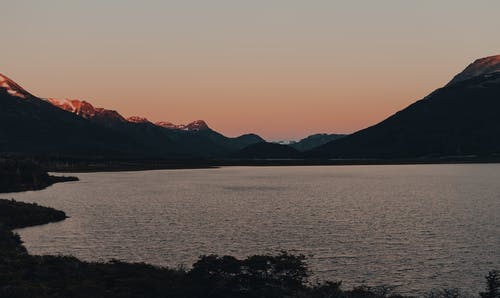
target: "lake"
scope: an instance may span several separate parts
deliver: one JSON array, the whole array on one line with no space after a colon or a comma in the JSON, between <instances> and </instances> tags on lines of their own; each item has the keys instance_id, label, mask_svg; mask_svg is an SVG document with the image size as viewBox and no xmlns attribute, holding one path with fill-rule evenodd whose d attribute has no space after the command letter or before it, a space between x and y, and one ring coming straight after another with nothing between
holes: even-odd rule
<instances>
[{"instance_id":1,"label":"lake","mask_svg":"<svg viewBox=\"0 0 500 298\"><path fill-rule=\"evenodd\" d=\"M18 230L30 254L70 254L85 260L106 260L115 259L169 266L190 265L202 254L227 254L242 257L253 254L274 253L284 250L307 255L314 279L342 280L346 287L365 283L371 285L395 285L401 293L420 294L432 288L455 287L476 293L484 288L484 277L490 269L500 269L500 164L471 164L463 165L322 166L306 167L229 167L217 169L171 170L99 173L75 173L82 181L57 184L41 191L1 195L1 197L36 203L65 211L71 217L62 222Z\"/></svg>"}]
</instances>

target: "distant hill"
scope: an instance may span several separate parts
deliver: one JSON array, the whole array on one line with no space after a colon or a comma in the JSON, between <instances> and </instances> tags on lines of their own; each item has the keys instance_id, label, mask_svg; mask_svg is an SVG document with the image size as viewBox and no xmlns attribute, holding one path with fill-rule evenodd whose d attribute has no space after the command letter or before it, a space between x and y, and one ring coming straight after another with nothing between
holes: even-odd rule
<instances>
[{"instance_id":1,"label":"distant hill","mask_svg":"<svg viewBox=\"0 0 500 298\"><path fill-rule=\"evenodd\" d=\"M300 152L293 148L287 145L276 144L276 143L261 142L259 143L253 144L246 147L235 153L233 157L237 158L248 159L285 159L296 158L300 157Z\"/></svg>"},{"instance_id":2,"label":"distant hill","mask_svg":"<svg viewBox=\"0 0 500 298\"><path fill-rule=\"evenodd\" d=\"M329 143L307 152L307 157L324 158L420 158L454 156L495 156L500 154L500 118L497 113L500 109L500 55L476 60L444 87L436 90L429 95L383 121L373 126Z\"/></svg>"},{"instance_id":3,"label":"distant hill","mask_svg":"<svg viewBox=\"0 0 500 298\"><path fill-rule=\"evenodd\" d=\"M341 138L345 136L344 134L330 134L323 133L319 134L314 134L307 137L297 142L293 142L288 145L292 147L300 151L307 151L325 144L331 141Z\"/></svg>"}]
</instances>

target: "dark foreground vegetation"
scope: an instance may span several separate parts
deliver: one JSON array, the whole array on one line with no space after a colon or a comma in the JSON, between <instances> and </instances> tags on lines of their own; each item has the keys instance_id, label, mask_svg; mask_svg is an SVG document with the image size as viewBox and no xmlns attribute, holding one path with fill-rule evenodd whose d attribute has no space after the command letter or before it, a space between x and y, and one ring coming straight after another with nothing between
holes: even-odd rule
<instances>
[{"instance_id":1,"label":"dark foreground vegetation","mask_svg":"<svg viewBox=\"0 0 500 298\"><path fill-rule=\"evenodd\" d=\"M12 192L43 189L57 182L75 181L79 179L75 177L51 176L41 167L36 163L29 160L9 159L0 159L0 192Z\"/></svg>"},{"instance_id":2,"label":"dark foreground vegetation","mask_svg":"<svg viewBox=\"0 0 500 298\"><path fill-rule=\"evenodd\" d=\"M389 287L379 287L375 288L363 286L348 290L341 289L341 282L326 282L314 284L307 281L310 275L304 255L293 255L283 252L277 255L257 255L242 259L226 256L220 257L215 255L203 256L188 270L183 268L172 269L139 263L127 263L119 261L113 261L105 263L91 262L83 262L74 257L62 256L37 256L29 255L18 237L11 229L58 221L66 218L64 212L34 204L23 203L10 200L0 200L0 297L14 298L19 297L111 297L115 298L126 297L255 297L310 297L314 298L339 297L351 298L358 297L403 297L393 293ZM500 298L500 275L495 271L491 271L487 278L487 286L485 292L480 294L482 298ZM429 293L427 297L460 297L460 293L454 290L443 290Z\"/></svg>"}]
</instances>

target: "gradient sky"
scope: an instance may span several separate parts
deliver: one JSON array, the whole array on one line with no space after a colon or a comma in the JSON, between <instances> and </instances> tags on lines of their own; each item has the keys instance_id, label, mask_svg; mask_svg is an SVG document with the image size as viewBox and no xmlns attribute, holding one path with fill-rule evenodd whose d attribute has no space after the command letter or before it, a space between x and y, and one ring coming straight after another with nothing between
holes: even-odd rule
<instances>
[{"instance_id":1,"label":"gradient sky","mask_svg":"<svg viewBox=\"0 0 500 298\"><path fill-rule=\"evenodd\" d=\"M446 83L474 59L500 53L499 19L500 1L436 0L325 1L271 0L128 1L94 0L79 1L55 0L40 1L2 0L0 71L39 97L74 98L85 99L96 106L119 110L124 116L140 115L155 121L165 120L180 124L203 118L213 128L229 136L253 131L270 140L295 139L317 132L349 133L376 123Z\"/></svg>"}]
</instances>

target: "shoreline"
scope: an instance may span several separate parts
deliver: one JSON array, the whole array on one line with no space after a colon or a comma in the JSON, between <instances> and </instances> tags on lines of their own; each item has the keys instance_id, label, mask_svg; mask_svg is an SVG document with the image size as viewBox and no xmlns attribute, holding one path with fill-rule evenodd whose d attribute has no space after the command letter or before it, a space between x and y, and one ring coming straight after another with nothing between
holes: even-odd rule
<instances>
[{"instance_id":1,"label":"shoreline","mask_svg":"<svg viewBox=\"0 0 500 298\"><path fill-rule=\"evenodd\" d=\"M137 171L160 170L208 169L215 169L223 167L276 167L299 166L358 166L381 165L425 165L448 164L495 164L500 163L500 158L457 158L416 159L331 159L327 160L301 159L225 159L203 160L153 160L149 161L139 160L87 161L77 161L73 163L66 163L62 164L55 162L42 164L44 168L47 172L58 173L80 173L103 172Z\"/></svg>"},{"instance_id":2,"label":"shoreline","mask_svg":"<svg viewBox=\"0 0 500 298\"><path fill-rule=\"evenodd\" d=\"M71 181L78 181L78 177L64 176L58 176L50 175L38 164L28 159L0 159L0 193L10 193L44 189L56 183Z\"/></svg>"},{"instance_id":3,"label":"shoreline","mask_svg":"<svg viewBox=\"0 0 500 298\"><path fill-rule=\"evenodd\" d=\"M16 193L30 191L37 191L45 189L57 183L72 182L79 181L79 177L69 176L59 176L49 175L43 182L39 182L33 183L33 181L30 181L16 184L16 185L9 188L0 188L0 194Z\"/></svg>"}]
</instances>

